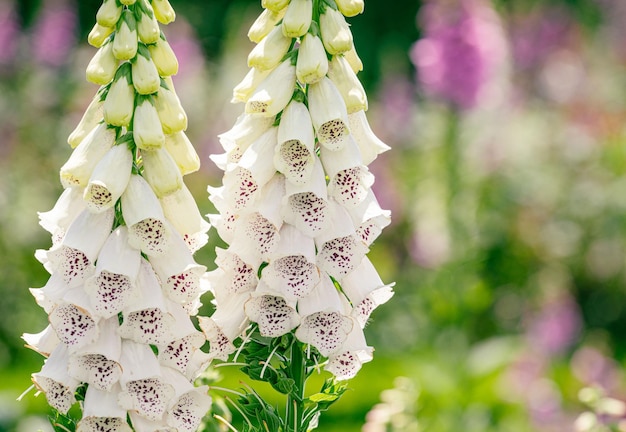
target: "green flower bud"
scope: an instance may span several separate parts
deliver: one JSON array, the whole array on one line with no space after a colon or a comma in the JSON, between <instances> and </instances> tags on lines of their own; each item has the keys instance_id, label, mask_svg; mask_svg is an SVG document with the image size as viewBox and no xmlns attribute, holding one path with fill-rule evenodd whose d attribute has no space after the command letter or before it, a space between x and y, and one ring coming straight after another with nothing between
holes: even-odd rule
<instances>
[{"instance_id":1,"label":"green flower bud","mask_svg":"<svg viewBox=\"0 0 626 432\"><path fill-rule=\"evenodd\" d=\"M101 26L100 24L96 23L90 32L88 36L88 43L93 46L97 48L101 47L105 40L113 33L114 29L113 27L109 27Z\"/></svg>"},{"instance_id":2,"label":"green flower bud","mask_svg":"<svg viewBox=\"0 0 626 432\"><path fill-rule=\"evenodd\" d=\"M112 84L108 92L103 108L104 118L107 123L111 125L128 127L133 117L135 93L133 86L129 82L127 76L123 75L116 79Z\"/></svg>"},{"instance_id":3,"label":"green flower bud","mask_svg":"<svg viewBox=\"0 0 626 432\"><path fill-rule=\"evenodd\" d=\"M250 96L262 81L268 76L271 71L269 70L261 71L256 68L251 68L243 79L233 90L233 96L232 103L242 102L246 102Z\"/></svg>"},{"instance_id":4,"label":"green flower bud","mask_svg":"<svg viewBox=\"0 0 626 432\"><path fill-rule=\"evenodd\" d=\"M348 114L363 110L366 111L368 108L368 103L365 91L361 83L347 61L343 56L334 56L331 61L328 76L335 85L341 94L344 100Z\"/></svg>"},{"instance_id":5,"label":"green flower bud","mask_svg":"<svg viewBox=\"0 0 626 432\"><path fill-rule=\"evenodd\" d=\"M272 11L277 12L283 9L289 4L290 0L262 0L262 7L272 10Z\"/></svg>"},{"instance_id":6,"label":"green flower bud","mask_svg":"<svg viewBox=\"0 0 626 432\"><path fill-rule=\"evenodd\" d=\"M154 63L150 57L149 51L143 46L145 53L141 48L132 65L132 78L133 84L137 92L144 95L151 94L157 92L160 86L160 79L159 74Z\"/></svg>"},{"instance_id":7,"label":"green flower bud","mask_svg":"<svg viewBox=\"0 0 626 432\"><path fill-rule=\"evenodd\" d=\"M351 17L360 14L364 11L364 0L335 0L336 3L339 10L344 16Z\"/></svg>"},{"instance_id":8,"label":"green flower bud","mask_svg":"<svg viewBox=\"0 0 626 432\"><path fill-rule=\"evenodd\" d=\"M296 72L298 80L302 83L310 84L318 81L326 75L328 71L328 60L321 39L310 33L308 33L302 37L298 53L296 65Z\"/></svg>"},{"instance_id":9,"label":"green flower bud","mask_svg":"<svg viewBox=\"0 0 626 432\"><path fill-rule=\"evenodd\" d=\"M104 0L103 3L98 10L96 16L96 22L104 27L115 27L122 13L122 6L118 6L116 0Z\"/></svg>"},{"instance_id":10,"label":"green flower bud","mask_svg":"<svg viewBox=\"0 0 626 432\"><path fill-rule=\"evenodd\" d=\"M291 0L291 2L287 8L282 24L282 30L285 37L295 38L305 35L309 29L312 19L312 13L313 5L312 0Z\"/></svg>"},{"instance_id":11,"label":"green flower bud","mask_svg":"<svg viewBox=\"0 0 626 432\"><path fill-rule=\"evenodd\" d=\"M327 7L325 12L320 15L320 31L322 40L327 52L332 55L340 54L347 51L352 47L353 41L349 27L343 15L338 11L329 7Z\"/></svg>"},{"instance_id":12,"label":"green flower bud","mask_svg":"<svg viewBox=\"0 0 626 432\"><path fill-rule=\"evenodd\" d=\"M144 150L153 150L162 147L165 141L165 138L156 108L151 102L149 97L144 98L140 97L135 110L133 124L133 138L138 148Z\"/></svg>"},{"instance_id":13,"label":"green flower bud","mask_svg":"<svg viewBox=\"0 0 626 432\"><path fill-rule=\"evenodd\" d=\"M158 198L162 198L181 189L183 182L181 173L172 157L164 148L153 150L145 150L141 152L144 170L143 175L145 179L150 185Z\"/></svg>"},{"instance_id":14,"label":"green flower bud","mask_svg":"<svg viewBox=\"0 0 626 432\"><path fill-rule=\"evenodd\" d=\"M158 22L154 14L144 13L140 13L138 17L137 26L137 30L139 38L143 43L148 44L152 44L158 41L160 37L160 30Z\"/></svg>"},{"instance_id":15,"label":"green flower bud","mask_svg":"<svg viewBox=\"0 0 626 432\"><path fill-rule=\"evenodd\" d=\"M159 74L161 77L169 76L177 74L179 65L176 56L167 40L158 37L156 44L148 45L148 49Z\"/></svg>"},{"instance_id":16,"label":"green flower bud","mask_svg":"<svg viewBox=\"0 0 626 432\"><path fill-rule=\"evenodd\" d=\"M138 46L136 24L133 13L127 9L124 13L120 24L113 40L113 53L116 58L120 60L129 60L135 57L137 53Z\"/></svg>"},{"instance_id":17,"label":"green flower bud","mask_svg":"<svg viewBox=\"0 0 626 432\"><path fill-rule=\"evenodd\" d=\"M165 136L165 148L175 162L181 172L182 176L197 171L200 167L200 159L189 139L183 131Z\"/></svg>"},{"instance_id":18,"label":"green flower bud","mask_svg":"<svg viewBox=\"0 0 626 432\"><path fill-rule=\"evenodd\" d=\"M275 26L283 17L285 14L286 8L276 12L266 8L255 21L250 28L248 32L248 37L252 42L259 43Z\"/></svg>"},{"instance_id":19,"label":"green flower bud","mask_svg":"<svg viewBox=\"0 0 626 432\"><path fill-rule=\"evenodd\" d=\"M360 58L357 53L354 45L352 45L351 49L345 52L344 55L345 59L347 60L351 67L354 72L357 73L363 70L363 64Z\"/></svg>"},{"instance_id":20,"label":"green flower bud","mask_svg":"<svg viewBox=\"0 0 626 432\"><path fill-rule=\"evenodd\" d=\"M116 58L114 57L112 49L112 43L105 43L96 53L88 65L86 71L86 77L88 81L100 85L107 85L113 78L117 68L118 62Z\"/></svg>"},{"instance_id":21,"label":"green flower bud","mask_svg":"<svg viewBox=\"0 0 626 432\"><path fill-rule=\"evenodd\" d=\"M168 0L152 0L152 5L156 19L160 22L164 24L168 24L174 21L176 17L175 11L170 4Z\"/></svg>"},{"instance_id":22,"label":"green flower bud","mask_svg":"<svg viewBox=\"0 0 626 432\"><path fill-rule=\"evenodd\" d=\"M162 127L164 134L171 134L187 129L187 117L178 97L174 92L161 86L158 92L154 99L156 108Z\"/></svg>"},{"instance_id":23,"label":"green flower bud","mask_svg":"<svg viewBox=\"0 0 626 432\"><path fill-rule=\"evenodd\" d=\"M248 57L248 67L255 67L261 70L266 70L275 68L280 62L287 52L291 44L291 38L287 38L284 36L280 27L276 26L262 41L253 48Z\"/></svg>"}]
</instances>

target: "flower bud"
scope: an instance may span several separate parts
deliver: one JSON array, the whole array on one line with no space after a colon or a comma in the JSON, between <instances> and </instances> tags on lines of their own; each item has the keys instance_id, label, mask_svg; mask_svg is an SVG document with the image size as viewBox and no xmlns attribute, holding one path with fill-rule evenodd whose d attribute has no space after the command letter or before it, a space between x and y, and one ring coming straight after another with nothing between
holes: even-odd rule
<instances>
[{"instance_id":1,"label":"flower bud","mask_svg":"<svg viewBox=\"0 0 626 432\"><path fill-rule=\"evenodd\" d=\"M133 124L133 138L138 148L144 150L153 150L163 146L165 139L162 128L156 108L151 102L149 97L144 99L136 105Z\"/></svg>"},{"instance_id":2,"label":"flower bud","mask_svg":"<svg viewBox=\"0 0 626 432\"><path fill-rule=\"evenodd\" d=\"M301 38L296 65L296 72L298 80L302 83L309 84L317 82L327 74L328 70L328 60L321 39L313 34L308 33Z\"/></svg>"},{"instance_id":3,"label":"flower bud","mask_svg":"<svg viewBox=\"0 0 626 432\"><path fill-rule=\"evenodd\" d=\"M154 99L156 108L162 127L164 134L170 134L184 130L187 128L187 116L183 108L177 95L172 91L164 87L160 87L158 92Z\"/></svg>"},{"instance_id":4,"label":"flower bud","mask_svg":"<svg viewBox=\"0 0 626 432\"><path fill-rule=\"evenodd\" d=\"M262 0L262 7L272 10L272 11L277 12L283 9L289 4L290 0Z\"/></svg>"},{"instance_id":5,"label":"flower bud","mask_svg":"<svg viewBox=\"0 0 626 432\"><path fill-rule=\"evenodd\" d=\"M86 76L87 80L95 84L102 85L108 84L114 78L118 63L117 59L114 57L112 48L113 44L109 42L102 46L96 53L88 65L86 71Z\"/></svg>"},{"instance_id":6,"label":"flower bud","mask_svg":"<svg viewBox=\"0 0 626 432\"><path fill-rule=\"evenodd\" d=\"M256 68L250 68L250 70L239 84L234 87L232 103L243 102L245 103L261 82L268 76L271 71L267 70L261 71Z\"/></svg>"},{"instance_id":7,"label":"flower bud","mask_svg":"<svg viewBox=\"0 0 626 432\"><path fill-rule=\"evenodd\" d=\"M309 102L309 109L313 125L315 129L320 144L331 150L339 150L344 146L346 137L349 135L348 120L345 104L341 95L336 87L329 78L324 78L318 82L309 86L308 96Z\"/></svg>"},{"instance_id":8,"label":"flower bud","mask_svg":"<svg viewBox=\"0 0 626 432\"><path fill-rule=\"evenodd\" d=\"M152 0L152 5L156 19L160 22L164 24L168 24L174 21L176 17L175 11L173 9L168 0Z\"/></svg>"},{"instance_id":9,"label":"flower bud","mask_svg":"<svg viewBox=\"0 0 626 432\"><path fill-rule=\"evenodd\" d=\"M291 0L282 22L282 30L284 36L292 38L299 37L305 35L309 29L312 19L312 13L313 5L312 0Z\"/></svg>"},{"instance_id":10,"label":"flower bud","mask_svg":"<svg viewBox=\"0 0 626 432\"><path fill-rule=\"evenodd\" d=\"M130 5L135 4L136 0L119 0L121 4L126 5Z\"/></svg>"},{"instance_id":11,"label":"flower bud","mask_svg":"<svg viewBox=\"0 0 626 432\"><path fill-rule=\"evenodd\" d=\"M118 6L116 0L104 0L103 4L99 8L96 15L96 20L98 24L104 27L115 27L122 13L122 6Z\"/></svg>"},{"instance_id":12,"label":"flower bud","mask_svg":"<svg viewBox=\"0 0 626 432\"><path fill-rule=\"evenodd\" d=\"M105 122L111 125L128 127L133 116L135 92L133 87L128 81L127 75L121 74L112 84L109 90L103 108Z\"/></svg>"},{"instance_id":13,"label":"flower bud","mask_svg":"<svg viewBox=\"0 0 626 432\"><path fill-rule=\"evenodd\" d=\"M325 12L320 15L320 22L319 20L321 37L327 52L332 55L339 54L348 51L352 47L353 41L349 27L344 17L340 12L329 7L327 7Z\"/></svg>"},{"instance_id":14,"label":"flower bud","mask_svg":"<svg viewBox=\"0 0 626 432\"><path fill-rule=\"evenodd\" d=\"M248 32L248 36L249 40L255 43L259 43L265 36L267 36L277 23L282 19L286 12L286 8L276 12L266 8L255 21L250 28Z\"/></svg>"},{"instance_id":15,"label":"flower bud","mask_svg":"<svg viewBox=\"0 0 626 432\"><path fill-rule=\"evenodd\" d=\"M159 25L154 13L150 14L150 9L146 9L150 6L146 4L145 8L140 8L141 13L139 14L137 24L137 28L138 36L141 41L146 44L152 44L158 41L160 37L160 30Z\"/></svg>"},{"instance_id":16,"label":"flower bud","mask_svg":"<svg viewBox=\"0 0 626 432\"><path fill-rule=\"evenodd\" d=\"M176 75L178 71L179 65L176 57L169 43L163 38L159 37L156 41L156 43L148 46L150 54L160 76L164 77L167 76Z\"/></svg>"},{"instance_id":17,"label":"flower bud","mask_svg":"<svg viewBox=\"0 0 626 432\"><path fill-rule=\"evenodd\" d=\"M100 24L96 23L90 32L88 36L88 43L93 46L97 48L101 47L104 42L114 31L114 27L109 27L101 26Z\"/></svg>"},{"instance_id":18,"label":"flower bud","mask_svg":"<svg viewBox=\"0 0 626 432\"><path fill-rule=\"evenodd\" d=\"M133 159L132 153L125 144L120 144L112 147L96 165L83 194L88 209L92 212L101 213L106 210L113 207L124 191L130 178Z\"/></svg>"},{"instance_id":19,"label":"flower bud","mask_svg":"<svg viewBox=\"0 0 626 432\"><path fill-rule=\"evenodd\" d=\"M345 58L350 65L355 74L363 70L363 64L357 53L354 45L352 45L351 49L345 52L344 55Z\"/></svg>"},{"instance_id":20,"label":"flower bud","mask_svg":"<svg viewBox=\"0 0 626 432\"><path fill-rule=\"evenodd\" d=\"M200 166L200 159L189 139L183 131L165 136L165 148L176 163L182 175L185 175L197 171Z\"/></svg>"},{"instance_id":21,"label":"flower bud","mask_svg":"<svg viewBox=\"0 0 626 432\"><path fill-rule=\"evenodd\" d=\"M362 110L366 111L368 108L368 103L365 91L361 83L347 61L343 56L334 56L331 60L328 75L331 81L335 84L342 96L345 102L348 114L354 113Z\"/></svg>"},{"instance_id":22,"label":"flower bud","mask_svg":"<svg viewBox=\"0 0 626 432\"><path fill-rule=\"evenodd\" d=\"M127 9L124 12L113 41L113 53L116 58L120 60L128 60L134 58L137 53L137 37L136 22L133 13Z\"/></svg>"},{"instance_id":23,"label":"flower bud","mask_svg":"<svg viewBox=\"0 0 626 432\"><path fill-rule=\"evenodd\" d=\"M261 70L265 70L272 69L278 65L289 49L292 40L284 36L280 27L276 26L260 43L255 46L248 56L248 67L255 67Z\"/></svg>"},{"instance_id":24,"label":"flower bud","mask_svg":"<svg viewBox=\"0 0 626 432\"><path fill-rule=\"evenodd\" d=\"M98 92L92 100L75 129L71 133L68 138L68 144L73 148L77 147L80 143L88 134L103 118L103 103L101 99L101 92Z\"/></svg>"},{"instance_id":25,"label":"flower bud","mask_svg":"<svg viewBox=\"0 0 626 432\"><path fill-rule=\"evenodd\" d=\"M362 13L364 9L364 0L336 0L337 7L342 14L347 17L352 17Z\"/></svg>"},{"instance_id":26,"label":"flower bud","mask_svg":"<svg viewBox=\"0 0 626 432\"><path fill-rule=\"evenodd\" d=\"M132 65L132 79L135 89L139 94L143 94L145 95L157 92L160 86L160 78L155 65L150 57L149 51L146 48L144 53L141 48Z\"/></svg>"},{"instance_id":27,"label":"flower bud","mask_svg":"<svg viewBox=\"0 0 626 432\"><path fill-rule=\"evenodd\" d=\"M143 161L144 171L143 176L150 185L158 198L162 198L179 190L183 184L181 173L173 159L165 149L162 148L153 150L145 150L141 152Z\"/></svg>"},{"instance_id":28,"label":"flower bud","mask_svg":"<svg viewBox=\"0 0 626 432\"><path fill-rule=\"evenodd\" d=\"M249 114L258 114L265 117L270 117L279 113L289 102L293 94L296 81L296 73L295 66L292 65L290 59L287 59L268 75L266 79L262 81L246 103L245 112Z\"/></svg>"}]
</instances>

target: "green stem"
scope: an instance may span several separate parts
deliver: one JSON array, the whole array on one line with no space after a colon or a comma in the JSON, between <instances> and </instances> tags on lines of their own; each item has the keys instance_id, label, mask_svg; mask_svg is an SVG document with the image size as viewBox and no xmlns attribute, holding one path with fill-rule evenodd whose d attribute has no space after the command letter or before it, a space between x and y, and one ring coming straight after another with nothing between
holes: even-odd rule
<instances>
[{"instance_id":1,"label":"green stem","mask_svg":"<svg viewBox=\"0 0 626 432\"><path fill-rule=\"evenodd\" d=\"M303 351L303 345L296 340L291 347L291 363L290 361L291 377L295 382L294 390L288 395L287 404L286 430L294 432L307 432L301 429L304 410L304 401L306 374L306 364Z\"/></svg>"}]
</instances>

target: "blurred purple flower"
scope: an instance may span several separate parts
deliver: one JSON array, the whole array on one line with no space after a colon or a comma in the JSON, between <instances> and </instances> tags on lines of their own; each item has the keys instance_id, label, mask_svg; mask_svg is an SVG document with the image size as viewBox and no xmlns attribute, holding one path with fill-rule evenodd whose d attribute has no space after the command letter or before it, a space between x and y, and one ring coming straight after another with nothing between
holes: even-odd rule
<instances>
[{"instance_id":1,"label":"blurred purple flower","mask_svg":"<svg viewBox=\"0 0 626 432\"><path fill-rule=\"evenodd\" d=\"M10 1L0 2L0 48L0 65L9 65L14 59L17 52L20 31L18 19L16 14L14 2Z\"/></svg>"},{"instance_id":2,"label":"blurred purple flower","mask_svg":"<svg viewBox=\"0 0 626 432\"><path fill-rule=\"evenodd\" d=\"M179 64L179 71L176 77L180 78L191 75L203 68L204 64L204 56L199 42L191 25L182 17L178 17L175 23L171 24L171 30L168 35L168 41L173 50L176 54Z\"/></svg>"},{"instance_id":3,"label":"blurred purple flower","mask_svg":"<svg viewBox=\"0 0 626 432\"><path fill-rule=\"evenodd\" d=\"M579 334L581 327L581 321L580 312L577 304L569 295L563 294L556 298L550 300L544 304L538 314L532 317L528 322L527 335L530 345L539 351L550 356L560 353L572 345Z\"/></svg>"},{"instance_id":4,"label":"blurred purple flower","mask_svg":"<svg viewBox=\"0 0 626 432\"><path fill-rule=\"evenodd\" d=\"M431 0L423 6L418 17L418 23L422 23L424 37L415 43L411 50L410 56L417 69L419 79L426 93L443 99L460 108L468 109L478 104L481 94L487 83L491 80L505 56L505 41L498 15L494 11L487 3L480 0Z\"/></svg>"},{"instance_id":5,"label":"blurred purple flower","mask_svg":"<svg viewBox=\"0 0 626 432\"><path fill-rule=\"evenodd\" d=\"M595 348L585 346L576 351L571 360L571 368L574 376L586 385L591 386L597 386L610 393L619 389L622 377L619 366L615 360L607 357Z\"/></svg>"},{"instance_id":6,"label":"blurred purple flower","mask_svg":"<svg viewBox=\"0 0 626 432\"><path fill-rule=\"evenodd\" d=\"M76 41L76 33L77 19L73 2L69 2L61 0L47 0L44 4L40 12L37 22L33 31L33 54L36 61L42 64L54 67L59 67L66 61Z\"/></svg>"},{"instance_id":7,"label":"blurred purple flower","mask_svg":"<svg viewBox=\"0 0 626 432\"><path fill-rule=\"evenodd\" d=\"M377 121L375 127L381 139L393 148L395 148L403 142L407 141L412 142L408 137L413 138L413 131L414 99L415 89L413 84L408 78L401 74L394 74L383 79L379 93L378 102L378 108L386 114L383 116L375 116L375 119L384 117L384 121Z\"/></svg>"}]
</instances>

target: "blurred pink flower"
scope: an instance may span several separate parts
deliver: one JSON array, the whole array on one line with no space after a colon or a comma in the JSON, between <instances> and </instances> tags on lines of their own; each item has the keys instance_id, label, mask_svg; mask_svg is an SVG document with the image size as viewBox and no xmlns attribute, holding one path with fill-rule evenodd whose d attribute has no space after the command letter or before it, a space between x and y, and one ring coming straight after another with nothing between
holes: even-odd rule
<instances>
[{"instance_id":1,"label":"blurred pink flower","mask_svg":"<svg viewBox=\"0 0 626 432\"><path fill-rule=\"evenodd\" d=\"M195 33L189 22L183 19L183 17L178 17L175 23L171 24L171 30L168 36L168 41L173 50L176 54L179 64L179 71L176 78L192 75L203 68L204 60L202 49Z\"/></svg>"},{"instance_id":2,"label":"blurred pink flower","mask_svg":"<svg viewBox=\"0 0 626 432\"><path fill-rule=\"evenodd\" d=\"M568 295L564 294L547 302L535 316L531 317L527 325L527 335L530 346L548 356L560 353L571 346L579 334L581 327L581 320L579 308L575 301Z\"/></svg>"},{"instance_id":3,"label":"blurred pink flower","mask_svg":"<svg viewBox=\"0 0 626 432\"><path fill-rule=\"evenodd\" d=\"M607 357L594 347L585 346L576 351L573 356L571 362L571 368L574 376L586 385L591 386L598 386L610 393L619 389L622 377L619 366L615 360Z\"/></svg>"},{"instance_id":4,"label":"blurred pink flower","mask_svg":"<svg viewBox=\"0 0 626 432\"><path fill-rule=\"evenodd\" d=\"M0 65L9 65L14 59L16 55L19 41L20 28L13 1L4 1L0 3L0 45L3 49L0 49Z\"/></svg>"},{"instance_id":5,"label":"blurred pink flower","mask_svg":"<svg viewBox=\"0 0 626 432\"><path fill-rule=\"evenodd\" d=\"M480 0L431 0L424 5L418 17L418 23L422 24L424 37L415 43L410 54L411 58L417 69L418 78L427 94L441 98L460 108L468 109L473 107L479 103L483 89L493 77L505 55L505 41L498 15L494 11L487 3Z\"/></svg>"},{"instance_id":6,"label":"blurred pink flower","mask_svg":"<svg viewBox=\"0 0 626 432\"><path fill-rule=\"evenodd\" d=\"M65 1L46 1L41 10L33 32L33 54L36 61L45 65L55 67L59 67L68 59L70 52L76 41L76 34L77 20L74 3Z\"/></svg>"}]
</instances>

